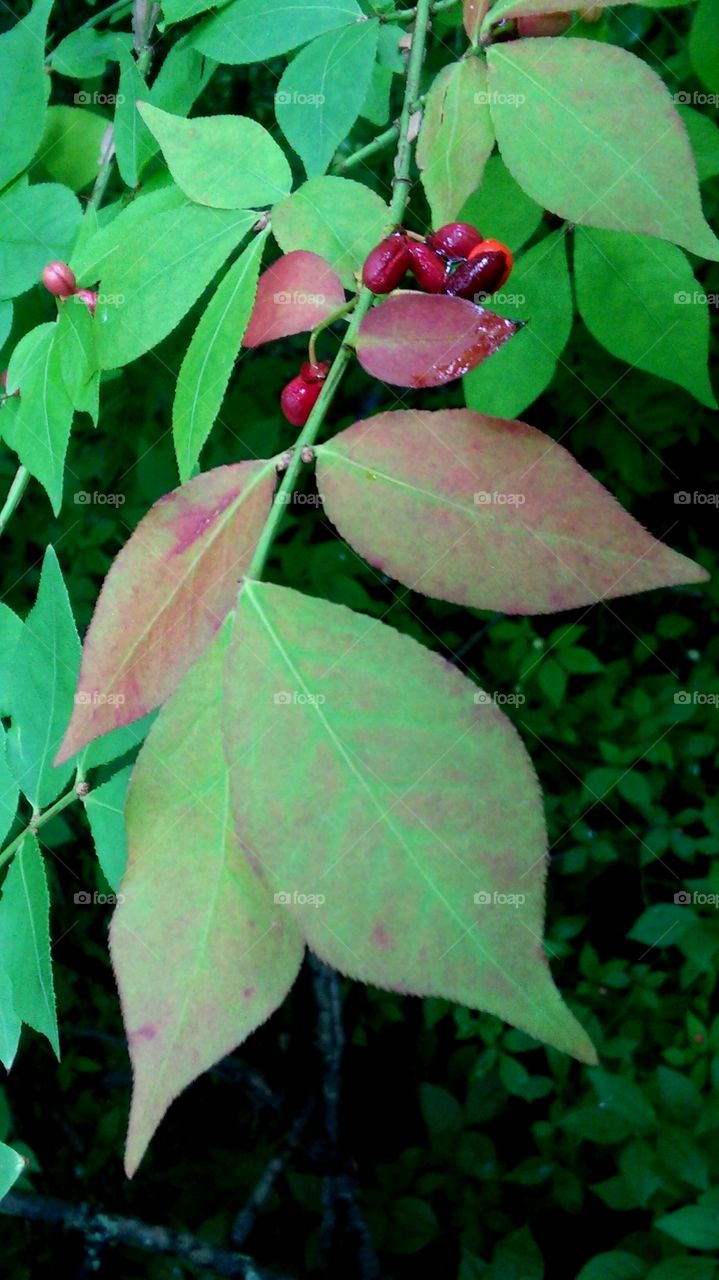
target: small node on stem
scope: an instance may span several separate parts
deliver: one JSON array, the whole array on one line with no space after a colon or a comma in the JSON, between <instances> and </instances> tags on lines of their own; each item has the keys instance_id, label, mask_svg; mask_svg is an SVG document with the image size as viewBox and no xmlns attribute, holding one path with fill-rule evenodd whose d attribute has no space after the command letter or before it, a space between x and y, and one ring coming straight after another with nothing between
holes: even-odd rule
<instances>
[{"instance_id":1,"label":"small node on stem","mask_svg":"<svg viewBox=\"0 0 719 1280\"><path fill-rule=\"evenodd\" d=\"M301 450L300 456L303 463L311 463L314 459L315 455L312 447L306 444Z\"/></svg>"},{"instance_id":2,"label":"small node on stem","mask_svg":"<svg viewBox=\"0 0 719 1280\"><path fill-rule=\"evenodd\" d=\"M90 784L86 781L81 781L76 784L75 793L81 799L87 796L90 790Z\"/></svg>"},{"instance_id":3,"label":"small node on stem","mask_svg":"<svg viewBox=\"0 0 719 1280\"><path fill-rule=\"evenodd\" d=\"M281 456L276 465L276 470L279 475L285 471L286 471L292 459L294 452L294 448L290 448Z\"/></svg>"}]
</instances>

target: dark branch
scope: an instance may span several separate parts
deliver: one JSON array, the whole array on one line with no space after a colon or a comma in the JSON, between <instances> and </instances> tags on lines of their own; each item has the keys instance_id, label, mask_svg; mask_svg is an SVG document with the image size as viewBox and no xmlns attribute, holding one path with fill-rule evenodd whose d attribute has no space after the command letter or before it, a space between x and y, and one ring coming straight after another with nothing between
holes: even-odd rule
<instances>
[{"instance_id":1,"label":"dark branch","mask_svg":"<svg viewBox=\"0 0 719 1280\"><path fill-rule=\"evenodd\" d=\"M58 1199L10 1192L0 1203L0 1213L33 1222L40 1222L79 1232L97 1243L131 1246L148 1253L169 1255L186 1264L207 1270L220 1277L239 1278L243 1280L288 1280L275 1272L259 1266L247 1255L218 1248L190 1234L144 1223L138 1220L94 1211L85 1205L76 1206Z\"/></svg>"}]
</instances>

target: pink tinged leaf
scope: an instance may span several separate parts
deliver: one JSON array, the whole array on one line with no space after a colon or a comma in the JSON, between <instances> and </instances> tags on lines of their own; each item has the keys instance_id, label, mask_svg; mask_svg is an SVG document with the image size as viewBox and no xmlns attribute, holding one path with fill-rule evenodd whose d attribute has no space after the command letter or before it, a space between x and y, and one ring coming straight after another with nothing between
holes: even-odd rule
<instances>
[{"instance_id":1,"label":"pink tinged leaf","mask_svg":"<svg viewBox=\"0 0 719 1280\"><path fill-rule=\"evenodd\" d=\"M282 587L249 581L241 593L226 669L225 739L237 833L262 878L318 956L342 972L384 988L415 994L442 996L495 1013L537 1037L589 1062L596 1056L587 1035L562 1002L551 978L542 947L546 842L541 800L532 764L512 724L472 682L420 644L373 619Z\"/></svg>"},{"instance_id":2,"label":"pink tinged leaf","mask_svg":"<svg viewBox=\"0 0 719 1280\"><path fill-rule=\"evenodd\" d=\"M302 249L286 254L268 268L260 278L254 308L243 341L243 346L254 347L284 337L311 330L344 304L345 298L343 286L337 274L326 260L314 253Z\"/></svg>"},{"instance_id":3,"label":"pink tinged leaf","mask_svg":"<svg viewBox=\"0 0 719 1280\"><path fill-rule=\"evenodd\" d=\"M62 763L96 737L136 720L165 701L197 658L201 655L235 601L239 583L247 567L270 508L275 481L274 462L262 460L219 467L197 477L160 499L142 520L107 574L85 642L74 711L55 763Z\"/></svg>"},{"instance_id":4,"label":"pink tinged leaf","mask_svg":"<svg viewBox=\"0 0 719 1280\"><path fill-rule=\"evenodd\" d=\"M153 1134L173 1099L190 1083L239 1044L269 1016L286 995L298 972L304 948L297 926L277 906L253 870L234 833L230 813L228 778L221 745L222 675L230 627L224 627L158 717L139 756L131 782L126 811L129 860L111 930L111 950L133 1069L133 1092L126 1152L127 1176L133 1175Z\"/></svg>"},{"instance_id":5,"label":"pink tinged leaf","mask_svg":"<svg viewBox=\"0 0 719 1280\"><path fill-rule=\"evenodd\" d=\"M466 34L472 44L476 43L481 25L489 8L489 0L463 0L463 22Z\"/></svg>"},{"instance_id":6,"label":"pink tinged leaf","mask_svg":"<svg viewBox=\"0 0 719 1280\"><path fill-rule=\"evenodd\" d=\"M505 318L462 298L406 292L394 295L371 310L361 323L356 348L359 361L368 374L394 385L416 388L440 386L462 376L500 348L521 326L516 322Z\"/></svg>"},{"instance_id":7,"label":"pink tinged leaf","mask_svg":"<svg viewBox=\"0 0 719 1280\"><path fill-rule=\"evenodd\" d=\"M317 449L317 481L327 514L349 544L374 566L423 594L474 607L526 615L568 609L653 588L707 581L706 571L648 534L564 448L528 424L462 410L388 412L355 424Z\"/></svg>"}]
</instances>

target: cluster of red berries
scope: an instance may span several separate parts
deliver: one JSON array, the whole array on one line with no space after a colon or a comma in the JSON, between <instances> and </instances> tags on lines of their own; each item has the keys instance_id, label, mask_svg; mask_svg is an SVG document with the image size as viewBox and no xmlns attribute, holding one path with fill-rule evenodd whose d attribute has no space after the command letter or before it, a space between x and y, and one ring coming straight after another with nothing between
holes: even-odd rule
<instances>
[{"instance_id":1,"label":"cluster of red berries","mask_svg":"<svg viewBox=\"0 0 719 1280\"><path fill-rule=\"evenodd\" d=\"M399 228L371 251L364 264L362 274L363 283L376 294L386 294L397 288L408 271L412 274L422 291L437 294L441 293L469 299L491 294L507 280L513 265L513 257L508 247L500 241L484 238L477 228L468 223L454 222L441 227L423 239Z\"/></svg>"},{"instance_id":2,"label":"cluster of red berries","mask_svg":"<svg viewBox=\"0 0 719 1280\"><path fill-rule=\"evenodd\" d=\"M62 300L72 296L87 305L91 315L94 315L98 297L97 293L88 289L78 289L75 276L71 269L66 263L59 261L53 261L46 266L42 273L42 282L52 295Z\"/></svg>"}]
</instances>

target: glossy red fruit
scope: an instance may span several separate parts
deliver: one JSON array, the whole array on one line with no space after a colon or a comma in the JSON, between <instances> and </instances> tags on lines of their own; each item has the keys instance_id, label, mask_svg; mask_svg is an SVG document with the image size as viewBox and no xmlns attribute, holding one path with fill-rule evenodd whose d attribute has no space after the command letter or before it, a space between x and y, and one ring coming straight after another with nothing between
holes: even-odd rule
<instances>
[{"instance_id":1,"label":"glossy red fruit","mask_svg":"<svg viewBox=\"0 0 719 1280\"><path fill-rule=\"evenodd\" d=\"M301 366L300 373L286 385L281 394L280 403L282 411L288 422L297 427L304 426L319 396L330 366L327 362L306 363Z\"/></svg>"},{"instance_id":2,"label":"glossy red fruit","mask_svg":"<svg viewBox=\"0 0 719 1280\"><path fill-rule=\"evenodd\" d=\"M364 263L362 274L363 283L375 294L387 294L397 287L408 269L410 261L407 238L401 234L394 234L380 242L370 253Z\"/></svg>"},{"instance_id":3,"label":"glossy red fruit","mask_svg":"<svg viewBox=\"0 0 719 1280\"><path fill-rule=\"evenodd\" d=\"M481 232L471 224L459 222L455 222L444 225L427 237L427 244L438 252L451 259L466 259L474 247L481 242L483 238Z\"/></svg>"},{"instance_id":4,"label":"glossy red fruit","mask_svg":"<svg viewBox=\"0 0 719 1280\"><path fill-rule=\"evenodd\" d=\"M443 291L446 282L448 269L445 260L432 248L428 244L413 241L408 244L409 262L410 269L420 287L424 292L433 293L439 293Z\"/></svg>"},{"instance_id":5,"label":"glossy red fruit","mask_svg":"<svg viewBox=\"0 0 719 1280\"><path fill-rule=\"evenodd\" d=\"M507 247L500 242L492 240L485 240L473 250L468 260L460 265L450 278L445 290L449 295L478 300L478 296L494 293L507 280L513 264L512 256Z\"/></svg>"},{"instance_id":6,"label":"glossy red fruit","mask_svg":"<svg viewBox=\"0 0 719 1280\"><path fill-rule=\"evenodd\" d=\"M75 275L66 263L59 261L53 261L46 265L42 273L42 282L51 294L59 298L65 298L75 293L77 285Z\"/></svg>"},{"instance_id":7,"label":"glossy red fruit","mask_svg":"<svg viewBox=\"0 0 719 1280\"><path fill-rule=\"evenodd\" d=\"M517 34L523 38L546 37L560 36L571 26L571 14L559 12L521 16L517 17Z\"/></svg>"},{"instance_id":8,"label":"glossy red fruit","mask_svg":"<svg viewBox=\"0 0 719 1280\"><path fill-rule=\"evenodd\" d=\"M98 296L95 291L87 289L82 289L75 292L75 298L87 305L91 315L94 315L97 303Z\"/></svg>"},{"instance_id":9,"label":"glossy red fruit","mask_svg":"<svg viewBox=\"0 0 719 1280\"><path fill-rule=\"evenodd\" d=\"M496 252L503 255L505 263L505 268L503 273L495 286L495 288L505 283L511 273L514 263L513 256L508 246L502 242L492 238L481 241L468 255L468 260L473 261L483 255Z\"/></svg>"}]
</instances>

